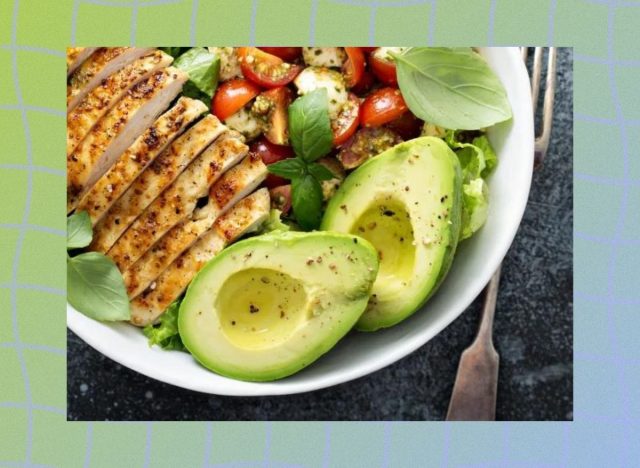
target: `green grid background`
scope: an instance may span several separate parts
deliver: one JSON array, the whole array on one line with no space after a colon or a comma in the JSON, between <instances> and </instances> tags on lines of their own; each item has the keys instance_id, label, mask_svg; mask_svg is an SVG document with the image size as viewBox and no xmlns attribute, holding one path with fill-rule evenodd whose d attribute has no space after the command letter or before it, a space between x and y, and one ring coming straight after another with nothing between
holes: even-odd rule
<instances>
[{"instance_id":1,"label":"green grid background","mask_svg":"<svg viewBox=\"0 0 640 468\"><path fill-rule=\"evenodd\" d=\"M552 466L638 466L640 404L636 393L640 384L637 330L640 301L638 285L640 178L640 103L638 98L640 1L379 0L218 0L0 0L0 185L3 194L0 204L0 466L120 467L139 466L291 467L426 466L507 467ZM422 44L473 45L553 44L575 46L575 423L494 423L490 424L372 423L69 423L65 417L65 362L64 157L64 48L69 45L177 45L195 44L236 45L251 43L274 45L307 44Z\"/></svg>"}]
</instances>

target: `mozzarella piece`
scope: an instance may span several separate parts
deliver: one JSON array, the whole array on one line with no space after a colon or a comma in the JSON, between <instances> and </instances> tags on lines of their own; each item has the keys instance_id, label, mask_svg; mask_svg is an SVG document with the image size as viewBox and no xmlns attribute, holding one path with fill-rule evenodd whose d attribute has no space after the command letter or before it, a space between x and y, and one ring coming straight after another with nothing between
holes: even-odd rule
<instances>
[{"instance_id":1,"label":"mozzarella piece","mask_svg":"<svg viewBox=\"0 0 640 468\"><path fill-rule=\"evenodd\" d=\"M318 48L316 47L303 47L302 54L303 52L303 58L305 63L310 66L327 67L341 67L346 60L346 54L343 48L339 47Z\"/></svg>"},{"instance_id":2,"label":"mozzarella piece","mask_svg":"<svg viewBox=\"0 0 640 468\"><path fill-rule=\"evenodd\" d=\"M235 47L208 47L208 51L218 56L220 60L220 73L219 77L221 81L226 81L233 78L243 77Z\"/></svg>"},{"instance_id":3,"label":"mozzarella piece","mask_svg":"<svg viewBox=\"0 0 640 468\"><path fill-rule=\"evenodd\" d=\"M228 127L239 132L244 136L246 140L250 140L258 136L262 130L262 123L260 119L247 107L244 107L228 118L224 122Z\"/></svg>"},{"instance_id":4,"label":"mozzarella piece","mask_svg":"<svg viewBox=\"0 0 640 468\"><path fill-rule=\"evenodd\" d=\"M323 88L327 89L328 99L328 103L330 118L333 119L337 118L344 105L348 100L348 94L342 74L334 70L324 67L307 67L295 78L294 83L298 89L298 94L303 95L316 89Z\"/></svg>"},{"instance_id":5,"label":"mozzarella piece","mask_svg":"<svg viewBox=\"0 0 640 468\"><path fill-rule=\"evenodd\" d=\"M390 54L391 53L396 54L400 54L409 47L378 47L373 53L374 56L379 59L389 61L394 60Z\"/></svg>"}]
</instances>

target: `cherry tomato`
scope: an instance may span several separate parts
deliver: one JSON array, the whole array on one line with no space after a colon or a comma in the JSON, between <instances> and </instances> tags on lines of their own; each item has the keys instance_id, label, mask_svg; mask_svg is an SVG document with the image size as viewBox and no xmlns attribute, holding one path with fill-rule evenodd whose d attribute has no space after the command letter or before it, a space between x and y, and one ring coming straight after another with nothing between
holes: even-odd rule
<instances>
[{"instance_id":1,"label":"cherry tomato","mask_svg":"<svg viewBox=\"0 0 640 468\"><path fill-rule=\"evenodd\" d=\"M272 208L278 209L282 211L282 214L286 215L289 211L291 207L291 185L287 184L272 188L269 191L271 199L271 204Z\"/></svg>"},{"instance_id":2,"label":"cherry tomato","mask_svg":"<svg viewBox=\"0 0 640 468\"><path fill-rule=\"evenodd\" d=\"M361 124L365 127L375 127L383 125L396 119L408 110L405 102L399 90L395 88L388 87L379 89L370 94L364 101L361 107L360 114L360 118Z\"/></svg>"},{"instance_id":3,"label":"cherry tomato","mask_svg":"<svg viewBox=\"0 0 640 468\"><path fill-rule=\"evenodd\" d=\"M279 161L288 158L295 156L294 152L290 146L275 145L263 137L261 137L252 143L249 152L260 156L264 164L268 165ZM269 173L265 181L265 185L269 188L273 188L287 183L287 180L274 174Z\"/></svg>"},{"instance_id":4,"label":"cherry tomato","mask_svg":"<svg viewBox=\"0 0 640 468\"><path fill-rule=\"evenodd\" d=\"M367 93L374 85L375 79L373 74L367 70L365 70L362 75L360 81L350 90L359 95L363 95Z\"/></svg>"},{"instance_id":5,"label":"cherry tomato","mask_svg":"<svg viewBox=\"0 0 640 468\"><path fill-rule=\"evenodd\" d=\"M267 123L266 131L264 130L265 137L272 143L279 145L284 145L288 143L288 108L292 100L292 91L286 87L280 87L265 91L256 98L256 102L253 106L253 111L264 116Z\"/></svg>"},{"instance_id":6,"label":"cherry tomato","mask_svg":"<svg viewBox=\"0 0 640 468\"><path fill-rule=\"evenodd\" d=\"M347 59L343 65L342 69L346 85L349 88L356 86L362 78L365 66L365 59L364 54L360 48L356 47L345 47L344 49L347 55Z\"/></svg>"},{"instance_id":7,"label":"cherry tomato","mask_svg":"<svg viewBox=\"0 0 640 468\"><path fill-rule=\"evenodd\" d=\"M276 56L280 58L285 61L291 62L296 60L301 54L302 48L300 47L260 47L258 48L268 53Z\"/></svg>"},{"instance_id":8,"label":"cherry tomato","mask_svg":"<svg viewBox=\"0 0 640 468\"><path fill-rule=\"evenodd\" d=\"M246 79L232 79L221 84L217 89L212 102L212 108L213 114L221 120L224 120L235 113L239 110L260 93L260 88Z\"/></svg>"},{"instance_id":9,"label":"cherry tomato","mask_svg":"<svg viewBox=\"0 0 640 468\"><path fill-rule=\"evenodd\" d=\"M386 124L386 127L392 130L402 137L405 140L409 140L420 135L423 123L422 121L413 115L410 111L406 111L398 118Z\"/></svg>"},{"instance_id":10,"label":"cherry tomato","mask_svg":"<svg viewBox=\"0 0 640 468\"><path fill-rule=\"evenodd\" d=\"M270 54L255 47L240 47L238 50L238 55L241 65L241 69L243 74L246 78L263 87L268 88L273 88L283 86L291 82L303 68L301 65L293 64L284 61L275 55Z\"/></svg>"},{"instance_id":11,"label":"cherry tomato","mask_svg":"<svg viewBox=\"0 0 640 468\"><path fill-rule=\"evenodd\" d=\"M396 66L392 59L384 56L374 51L370 56L370 66L375 76L383 83L392 86L397 86Z\"/></svg>"},{"instance_id":12,"label":"cherry tomato","mask_svg":"<svg viewBox=\"0 0 640 468\"><path fill-rule=\"evenodd\" d=\"M376 47L360 47L361 50L365 53L369 53L378 48Z\"/></svg>"},{"instance_id":13,"label":"cherry tomato","mask_svg":"<svg viewBox=\"0 0 640 468\"><path fill-rule=\"evenodd\" d=\"M337 118L331 122L334 138L334 146L340 146L350 137L354 134L359 124L359 116L360 102L357 96L353 93L349 93L349 98Z\"/></svg>"}]
</instances>

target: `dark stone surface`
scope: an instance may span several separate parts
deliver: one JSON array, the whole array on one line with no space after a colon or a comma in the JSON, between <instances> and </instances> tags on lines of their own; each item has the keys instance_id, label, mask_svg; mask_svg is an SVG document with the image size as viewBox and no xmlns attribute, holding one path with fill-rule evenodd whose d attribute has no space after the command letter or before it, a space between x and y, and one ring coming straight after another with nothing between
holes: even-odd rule
<instances>
[{"instance_id":1,"label":"dark stone surface","mask_svg":"<svg viewBox=\"0 0 640 468\"><path fill-rule=\"evenodd\" d=\"M495 323L494 340L501 359L497 409L497 418L503 420L569 420L573 418L572 319L573 310L572 249L573 204L572 189L572 119L573 111L571 50L560 50L558 69L558 82L552 140L545 166L535 174L528 208L516 239L504 262ZM72 333L68 331L68 420L436 420L444 418L460 354L471 342L475 333L481 300L477 300L470 308L440 334L413 354L386 368L364 378L328 389L306 394L282 397L244 398L210 396L185 390L155 381L127 369L96 352Z\"/></svg>"}]
</instances>

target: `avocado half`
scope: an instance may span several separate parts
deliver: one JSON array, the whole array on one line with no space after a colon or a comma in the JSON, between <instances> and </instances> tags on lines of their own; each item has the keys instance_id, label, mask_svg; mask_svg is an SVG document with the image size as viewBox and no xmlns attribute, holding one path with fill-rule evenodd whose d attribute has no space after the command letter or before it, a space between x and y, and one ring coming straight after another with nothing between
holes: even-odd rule
<instances>
[{"instance_id":1,"label":"avocado half","mask_svg":"<svg viewBox=\"0 0 640 468\"><path fill-rule=\"evenodd\" d=\"M242 240L224 250L201 270L189 287L179 312L179 332L186 347L203 366L222 375L242 380L257 381L275 380L292 374L307 366L329 350L352 328L367 306L370 291L378 270L378 254L370 243L356 236L346 234L317 232L278 232Z\"/></svg>"},{"instance_id":2,"label":"avocado half","mask_svg":"<svg viewBox=\"0 0 640 468\"><path fill-rule=\"evenodd\" d=\"M357 323L356 328L363 331L371 331L395 325L415 312L436 290L449 270L457 245L461 223L462 185L461 169L457 156L440 138L422 137L399 144L371 159L348 176L329 203L320 229L354 234L363 237L372 243L378 252L380 263L379 271L367 309Z\"/></svg>"}]
</instances>

